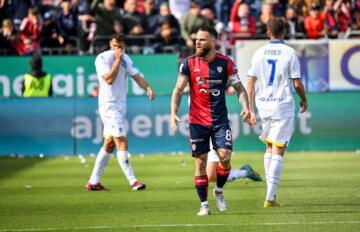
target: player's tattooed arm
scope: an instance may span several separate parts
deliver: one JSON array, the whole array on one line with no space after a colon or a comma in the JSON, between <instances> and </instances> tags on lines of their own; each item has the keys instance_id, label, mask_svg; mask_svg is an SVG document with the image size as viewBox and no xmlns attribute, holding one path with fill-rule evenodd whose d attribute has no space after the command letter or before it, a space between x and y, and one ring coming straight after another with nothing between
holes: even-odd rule
<instances>
[{"instance_id":1,"label":"player's tattooed arm","mask_svg":"<svg viewBox=\"0 0 360 232\"><path fill-rule=\"evenodd\" d=\"M240 104L242 105L242 110L241 114L243 117L243 121L247 123L250 117L249 107L249 103L247 93L244 87L241 82L242 81L240 81L233 84L232 85L235 90L236 90Z\"/></svg>"},{"instance_id":2,"label":"player's tattooed arm","mask_svg":"<svg viewBox=\"0 0 360 232\"><path fill-rule=\"evenodd\" d=\"M172 94L171 103L171 112L170 125L173 131L173 132L177 132L177 128L176 121L180 121L179 116L178 118L177 112L181 102L183 92L188 82L188 78L183 76L178 76L177 82Z\"/></svg>"}]
</instances>

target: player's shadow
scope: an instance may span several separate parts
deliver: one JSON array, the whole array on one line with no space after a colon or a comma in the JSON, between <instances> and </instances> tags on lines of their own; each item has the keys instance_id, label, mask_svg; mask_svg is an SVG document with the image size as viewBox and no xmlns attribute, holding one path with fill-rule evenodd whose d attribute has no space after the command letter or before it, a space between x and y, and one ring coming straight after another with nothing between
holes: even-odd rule
<instances>
[{"instance_id":1,"label":"player's shadow","mask_svg":"<svg viewBox=\"0 0 360 232\"><path fill-rule=\"evenodd\" d=\"M12 176L16 175L16 173L20 172L26 169L35 167L40 164L39 163L44 161L44 159L36 158L26 158L6 157L0 157L0 182L4 179L6 179Z\"/></svg>"},{"instance_id":2,"label":"player's shadow","mask_svg":"<svg viewBox=\"0 0 360 232\"><path fill-rule=\"evenodd\" d=\"M341 211L333 210L325 210L323 211L295 211L297 212L291 211L286 211L276 212L272 211L266 212L236 212L223 214L224 216L227 215L284 215L290 215L309 214L347 214L360 213L360 210L345 210Z\"/></svg>"}]
</instances>

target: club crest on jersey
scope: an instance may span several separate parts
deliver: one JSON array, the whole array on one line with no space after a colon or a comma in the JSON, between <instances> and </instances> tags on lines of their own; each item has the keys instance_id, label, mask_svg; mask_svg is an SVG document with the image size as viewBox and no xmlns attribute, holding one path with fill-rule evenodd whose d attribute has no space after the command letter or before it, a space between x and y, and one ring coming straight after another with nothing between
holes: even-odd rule
<instances>
[{"instance_id":1,"label":"club crest on jersey","mask_svg":"<svg viewBox=\"0 0 360 232\"><path fill-rule=\"evenodd\" d=\"M199 85L205 85L206 83L205 79L200 76L197 76L196 79L196 83Z\"/></svg>"},{"instance_id":2,"label":"club crest on jersey","mask_svg":"<svg viewBox=\"0 0 360 232\"><path fill-rule=\"evenodd\" d=\"M192 144L192 146L191 146L193 151L197 150L196 149L196 144Z\"/></svg>"},{"instance_id":3,"label":"club crest on jersey","mask_svg":"<svg viewBox=\"0 0 360 232\"><path fill-rule=\"evenodd\" d=\"M222 72L223 68L221 66L217 66L217 70L220 74Z\"/></svg>"}]
</instances>

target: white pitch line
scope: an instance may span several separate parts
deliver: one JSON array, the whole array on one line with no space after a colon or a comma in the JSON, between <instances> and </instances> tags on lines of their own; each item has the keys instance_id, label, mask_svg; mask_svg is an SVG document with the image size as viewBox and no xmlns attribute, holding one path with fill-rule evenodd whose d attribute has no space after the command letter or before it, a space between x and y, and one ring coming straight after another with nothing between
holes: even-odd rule
<instances>
[{"instance_id":1,"label":"white pitch line","mask_svg":"<svg viewBox=\"0 0 360 232\"><path fill-rule=\"evenodd\" d=\"M227 226L276 226L299 225L319 225L342 224L360 224L360 221L319 221L315 222L275 222L271 223L271 222L265 223L267 222L261 223L249 223L227 224L152 224L121 226L106 226L84 227L75 227L53 228L39 228L17 229L0 229L0 232L21 232L44 231L58 231L81 230L96 230L103 229L126 228L139 228L174 227L204 227Z\"/></svg>"}]
</instances>

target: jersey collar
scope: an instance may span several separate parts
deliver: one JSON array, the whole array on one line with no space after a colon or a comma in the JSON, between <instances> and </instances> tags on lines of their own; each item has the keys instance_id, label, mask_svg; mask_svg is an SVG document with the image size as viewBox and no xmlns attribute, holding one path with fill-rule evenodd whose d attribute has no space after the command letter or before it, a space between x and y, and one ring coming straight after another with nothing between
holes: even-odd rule
<instances>
[{"instance_id":1,"label":"jersey collar","mask_svg":"<svg viewBox=\"0 0 360 232\"><path fill-rule=\"evenodd\" d=\"M283 40L271 40L270 43L273 44L283 44L286 42Z\"/></svg>"}]
</instances>

